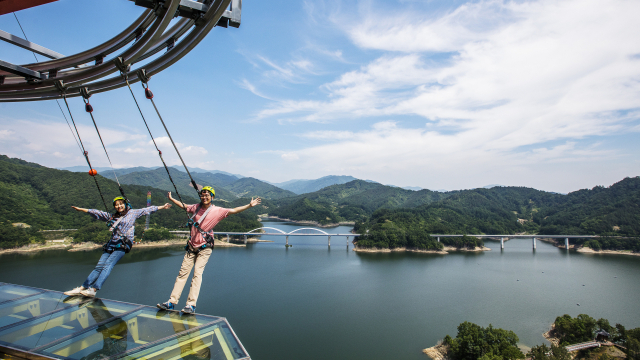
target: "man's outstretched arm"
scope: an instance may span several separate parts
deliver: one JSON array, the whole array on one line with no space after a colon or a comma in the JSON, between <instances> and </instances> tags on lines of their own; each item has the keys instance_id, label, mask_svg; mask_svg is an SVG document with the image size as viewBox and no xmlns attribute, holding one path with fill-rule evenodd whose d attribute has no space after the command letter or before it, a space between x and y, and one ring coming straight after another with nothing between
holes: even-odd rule
<instances>
[{"instance_id":1,"label":"man's outstretched arm","mask_svg":"<svg viewBox=\"0 0 640 360\"><path fill-rule=\"evenodd\" d=\"M257 205L261 203L261 199L258 197L254 199L252 196L252 199L250 203L246 205L234 208L235 209L230 209L228 213L231 214L236 214L246 210Z\"/></svg>"}]
</instances>

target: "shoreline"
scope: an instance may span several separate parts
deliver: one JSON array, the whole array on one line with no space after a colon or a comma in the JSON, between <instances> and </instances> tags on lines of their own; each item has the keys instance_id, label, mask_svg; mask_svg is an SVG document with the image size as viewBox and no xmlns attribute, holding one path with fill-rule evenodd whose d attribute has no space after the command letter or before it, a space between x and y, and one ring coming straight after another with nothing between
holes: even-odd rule
<instances>
[{"instance_id":1,"label":"shoreline","mask_svg":"<svg viewBox=\"0 0 640 360\"><path fill-rule=\"evenodd\" d=\"M352 221L347 221L323 225L316 221L304 220L295 220L283 218L280 218L276 216L261 216L258 221L263 221L263 219L268 219L286 222L294 223L302 225L311 225L316 226L322 228L328 228L342 226L352 226L356 223Z\"/></svg>"},{"instance_id":2,"label":"shoreline","mask_svg":"<svg viewBox=\"0 0 640 360\"><path fill-rule=\"evenodd\" d=\"M586 254L603 255L607 254L622 255L640 256L640 253L635 253L630 250L594 250L588 247L581 247L576 250L576 251L580 253Z\"/></svg>"},{"instance_id":3,"label":"shoreline","mask_svg":"<svg viewBox=\"0 0 640 360\"><path fill-rule=\"evenodd\" d=\"M473 249L468 249L464 248L460 249L453 247L446 246L441 250L430 250L408 249L404 247L396 248L392 249L366 248L358 248L357 246L351 251L366 253L380 253L403 252L425 253L428 254L439 254L444 255L448 254L452 252L475 252L490 251L491 249L487 247L477 247Z\"/></svg>"}]
</instances>

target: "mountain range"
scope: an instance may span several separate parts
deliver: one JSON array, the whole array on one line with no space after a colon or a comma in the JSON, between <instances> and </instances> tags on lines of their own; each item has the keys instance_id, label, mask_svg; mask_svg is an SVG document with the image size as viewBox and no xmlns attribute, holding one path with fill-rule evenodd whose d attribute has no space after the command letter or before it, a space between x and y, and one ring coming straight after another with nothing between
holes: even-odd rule
<instances>
[{"instance_id":1,"label":"mountain range","mask_svg":"<svg viewBox=\"0 0 640 360\"><path fill-rule=\"evenodd\" d=\"M427 190L414 191L357 179L345 183L330 185L309 193L298 194L250 177L240 178L231 175L193 172L197 185L212 184L216 190L216 202L226 207L245 205L250 197L259 196L264 199L262 206L249 212L254 215L265 214L287 219L313 221L323 224L332 224L344 221L357 221L356 230L409 228L415 226L437 233L548 234L563 234L640 235L640 177L626 178L608 187L597 186L592 189L578 190L565 195L523 187L508 187L500 186L443 192ZM95 186L89 175L51 169L35 164L1 156L4 168L0 168L0 199L3 203L0 213L0 220L12 220L42 212L37 209L55 208L67 192L77 199L90 198L94 207L100 205L95 196ZM163 168L153 170L135 171L117 177L126 189L135 189L143 201L144 192L152 186L158 192L171 191L172 186ZM197 194L189 185L188 176L175 168L170 172L181 194L193 200ZM112 193L117 192L117 186L108 178L97 176L101 184ZM39 170L38 180L49 184L54 181L55 185L43 185L29 177L34 168ZM17 211L12 208L21 209L21 202L29 202L31 207ZM337 177L328 177L330 181L343 181L349 179ZM314 181L305 180L310 187ZM323 186L323 182L316 182L316 186ZM16 176L15 171L24 175Z\"/></svg>"}]
</instances>

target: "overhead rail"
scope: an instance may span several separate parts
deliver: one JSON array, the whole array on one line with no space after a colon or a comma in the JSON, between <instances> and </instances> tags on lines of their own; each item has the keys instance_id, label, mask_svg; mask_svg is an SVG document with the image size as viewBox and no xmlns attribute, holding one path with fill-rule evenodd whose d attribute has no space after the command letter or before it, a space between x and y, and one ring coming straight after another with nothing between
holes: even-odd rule
<instances>
[{"instance_id":1,"label":"overhead rail","mask_svg":"<svg viewBox=\"0 0 640 360\"><path fill-rule=\"evenodd\" d=\"M237 27L240 23L241 0L207 0L200 2L184 0L169 0L162 2L155 0L137 0L136 5L148 7L153 3L153 9L146 10L132 25L110 40L92 49L73 55L35 64L16 65L5 62L0 72L0 102L45 100L62 98L61 92L55 85L55 81L61 81L66 87L66 97L81 96L81 89L86 87L89 92L96 93L112 90L127 85L114 60L120 57L129 70L133 64L139 67L128 72L129 84L141 80L136 76L137 70L144 69L148 77L157 74L179 60L194 48L209 32L216 25L222 26L229 25ZM189 15L180 20L169 29L170 22L175 16ZM146 64L141 62L162 51L167 51ZM38 73L15 73L19 70L16 66Z\"/></svg>"}]
</instances>

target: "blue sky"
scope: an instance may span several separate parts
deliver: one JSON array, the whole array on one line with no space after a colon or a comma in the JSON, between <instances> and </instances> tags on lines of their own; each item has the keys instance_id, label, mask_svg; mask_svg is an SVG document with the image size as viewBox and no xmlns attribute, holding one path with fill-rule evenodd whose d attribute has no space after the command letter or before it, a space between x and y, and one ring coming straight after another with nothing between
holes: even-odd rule
<instances>
[{"instance_id":1,"label":"blue sky","mask_svg":"<svg viewBox=\"0 0 640 360\"><path fill-rule=\"evenodd\" d=\"M543 190L564 192L617 182L625 177L640 176L640 147L638 143L640 100L640 1L539 1L280 1L244 1L241 28L215 28L187 57L151 79L150 88L189 166L226 171L275 182L335 175L349 175L388 184L448 190L481 187L490 184L532 187ZM16 13L29 40L69 56L107 40L125 28L144 10L129 1L63 0ZM55 101L0 104L0 153L53 167L83 165L83 160ZM115 167L161 165L126 87L90 98ZM70 102L95 167L108 165L80 98ZM179 164L150 104L145 100L142 106L169 164ZM33 54L0 42L0 59L18 64L33 63ZM0 15L0 29L17 35L21 33L13 14ZM142 89L137 83L134 88L142 98Z\"/></svg>"}]
</instances>

